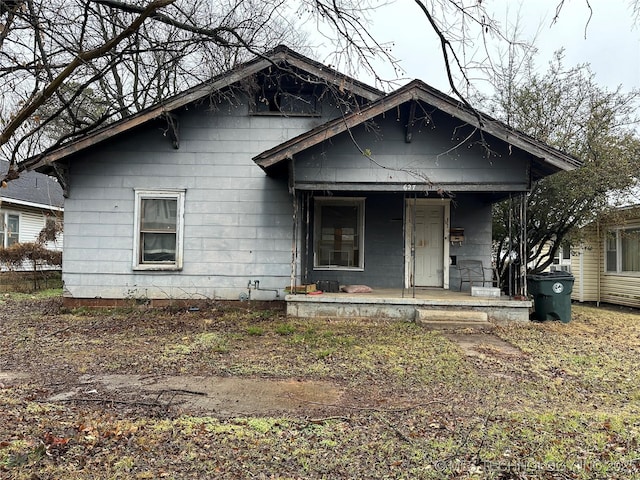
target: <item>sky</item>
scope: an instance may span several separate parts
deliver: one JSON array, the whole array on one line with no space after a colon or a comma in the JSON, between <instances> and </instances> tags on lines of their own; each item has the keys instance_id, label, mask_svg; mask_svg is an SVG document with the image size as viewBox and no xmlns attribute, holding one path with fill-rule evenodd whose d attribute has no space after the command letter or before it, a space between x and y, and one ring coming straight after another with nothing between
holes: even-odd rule
<instances>
[{"instance_id":1,"label":"sky","mask_svg":"<svg viewBox=\"0 0 640 480\"><path fill-rule=\"evenodd\" d=\"M496 12L495 17L503 26L513 24L519 15L524 38L535 43L538 50L536 65L540 72L544 72L555 51L562 47L565 49L565 66L570 67L584 63L590 64L597 83L611 89L621 86L624 92L640 87L640 26L635 25L629 0L588 0L594 13L590 21L587 0L566 0L557 22L551 25L559 0L483 0L488 10ZM447 81L437 38L429 28L426 18L413 0L397 0L379 8L372 18L371 32L376 39L392 43L392 53L399 60L407 79L419 78L434 87L446 92L450 91ZM391 68L381 70L390 78L394 76Z\"/></svg>"}]
</instances>

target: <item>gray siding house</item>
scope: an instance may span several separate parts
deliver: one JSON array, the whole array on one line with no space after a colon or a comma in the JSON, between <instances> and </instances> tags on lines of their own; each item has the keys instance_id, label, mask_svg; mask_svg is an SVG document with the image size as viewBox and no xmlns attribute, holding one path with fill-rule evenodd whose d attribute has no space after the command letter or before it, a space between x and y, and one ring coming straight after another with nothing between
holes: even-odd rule
<instances>
[{"instance_id":1,"label":"gray siding house","mask_svg":"<svg viewBox=\"0 0 640 480\"><path fill-rule=\"evenodd\" d=\"M175 97L89 135L76 142L30 160L21 167L57 175L65 190L64 296L67 300L92 302L129 299L239 299L282 300L286 288L324 280L346 284L365 284L375 288L433 287L445 290L459 288L456 265L460 259L477 259L487 266L491 263L491 204L511 194L526 192L534 180L555 172L579 167L578 161L476 112L417 80L387 95L281 46L268 54Z\"/></svg>"}]
</instances>

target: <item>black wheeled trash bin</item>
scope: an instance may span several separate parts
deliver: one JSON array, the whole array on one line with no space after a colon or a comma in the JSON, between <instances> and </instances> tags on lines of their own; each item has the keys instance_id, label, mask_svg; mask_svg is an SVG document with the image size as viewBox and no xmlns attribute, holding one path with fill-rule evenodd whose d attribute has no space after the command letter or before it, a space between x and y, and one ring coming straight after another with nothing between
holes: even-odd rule
<instances>
[{"instance_id":1,"label":"black wheeled trash bin","mask_svg":"<svg viewBox=\"0 0 640 480\"><path fill-rule=\"evenodd\" d=\"M533 296L534 302L534 315L537 320L559 320L564 323L568 323L571 318L571 296L574 279L573 275L567 272L561 271L527 275L527 284L528 292Z\"/></svg>"}]
</instances>

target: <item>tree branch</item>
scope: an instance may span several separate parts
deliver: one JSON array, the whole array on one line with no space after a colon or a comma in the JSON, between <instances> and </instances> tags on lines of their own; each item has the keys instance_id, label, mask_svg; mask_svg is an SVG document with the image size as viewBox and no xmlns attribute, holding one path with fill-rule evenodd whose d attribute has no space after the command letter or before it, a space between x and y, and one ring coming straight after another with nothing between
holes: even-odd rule
<instances>
[{"instance_id":1,"label":"tree branch","mask_svg":"<svg viewBox=\"0 0 640 480\"><path fill-rule=\"evenodd\" d=\"M19 127L33 115L39 107L59 89L64 82L68 78L82 65L103 56L119 45L122 41L136 32L145 21L159 9L171 4L176 0L155 0L149 4L130 25L117 35L98 47L88 51L78 54L41 92L37 93L13 116L0 135L0 146L6 144ZM14 170L15 162L12 157L9 170Z\"/></svg>"}]
</instances>

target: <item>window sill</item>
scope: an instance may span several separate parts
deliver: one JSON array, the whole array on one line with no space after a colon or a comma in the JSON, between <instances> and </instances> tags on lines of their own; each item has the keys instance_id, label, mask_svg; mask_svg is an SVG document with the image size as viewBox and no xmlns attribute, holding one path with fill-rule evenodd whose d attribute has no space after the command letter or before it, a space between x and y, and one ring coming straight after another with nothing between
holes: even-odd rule
<instances>
[{"instance_id":1,"label":"window sill","mask_svg":"<svg viewBox=\"0 0 640 480\"><path fill-rule=\"evenodd\" d=\"M365 268L361 267L356 267L336 266L317 266L312 269L315 271L346 271L363 272Z\"/></svg>"},{"instance_id":2,"label":"window sill","mask_svg":"<svg viewBox=\"0 0 640 480\"><path fill-rule=\"evenodd\" d=\"M609 276L630 277L640 277L640 271L636 272L630 272L632 271L626 272L614 272L608 271L610 272L604 272L604 276Z\"/></svg>"},{"instance_id":3,"label":"window sill","mask_svg":"<svg viewBox=\"0 0 640 480\"><path fill-rule=\"evenodd\" d=\"M182 267L180 267L173 265L138 265L133 267L133 271L149 271L153 272L162 271L171 271L173 272L182 270Z\"/></svg>"}]
</instances>

